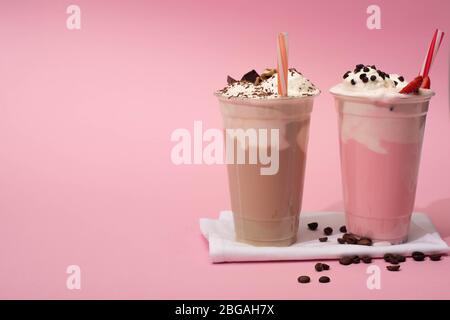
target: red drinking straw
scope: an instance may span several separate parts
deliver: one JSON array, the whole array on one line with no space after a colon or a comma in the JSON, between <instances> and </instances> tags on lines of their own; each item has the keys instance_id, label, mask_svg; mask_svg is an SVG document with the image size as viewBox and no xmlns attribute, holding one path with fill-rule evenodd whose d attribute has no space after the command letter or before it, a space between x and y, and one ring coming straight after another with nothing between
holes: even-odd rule
<instances>
[{"instance_id":1,"label":"red drinking straw","mask_svg":"<svg viewBox=\"0 0 450 320\"><path fill-rule=\"evenodd\" d=\"M419 74L423 76L423 78L428 77L431 66L434 61L441 44L444 36L444 32L438 29L436 29L433 36L432 40L430 44L421 70Z\"/></svg>"}]
</instances>

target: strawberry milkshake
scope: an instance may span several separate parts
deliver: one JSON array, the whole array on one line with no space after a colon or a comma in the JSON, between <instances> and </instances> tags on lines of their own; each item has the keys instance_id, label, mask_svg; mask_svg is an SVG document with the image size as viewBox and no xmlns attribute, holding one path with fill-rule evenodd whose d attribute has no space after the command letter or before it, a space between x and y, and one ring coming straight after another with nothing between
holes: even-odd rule
<instances>
[{"instance_id":1,"label":"strawberry milkshake","mask_svg":"<svg viewBox=\"0 0 450 320\"><path fill-rule=\"evenodd\" d=\"M349 232L359 236L369 237L375 241L387 241L393 244L405 242L408 234L411 216L414 206L422 144L427 111L430 99L434 94L430 89L419 88L422 83L421 77L408 84L402 76L385 73L373 65L364 65L360 64L352 71L345 72L343 82L331 88L330 92L334 95L338 117L342 181L347 228Z\"/></svg>"}]
</instances>

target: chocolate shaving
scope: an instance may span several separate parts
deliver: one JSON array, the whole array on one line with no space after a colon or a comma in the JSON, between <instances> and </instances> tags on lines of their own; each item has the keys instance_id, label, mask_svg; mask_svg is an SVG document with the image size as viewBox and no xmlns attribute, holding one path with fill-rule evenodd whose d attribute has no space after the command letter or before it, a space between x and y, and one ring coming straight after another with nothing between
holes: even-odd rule
<instances>
[{"instance_id":1,"label":"chocolate shaving","mask_svg":"<svg viewBox=\"0 0 450 320\"><path fill-rule=\"evenodd\" d=\"M236 82L238 81L229 76L227 76L227 83L230 85Z\"/></svg>"},{"instance_id":2,"label":"chocolate shaving","mask_svg":"<svg viewBox=\"0 0 450 320\"><path fill-rule=\"evenodd\" d=\"M255 83L257 78L259 77L259 75L255 70L251 70L242 77L241 81L246 81L250 82Z\"/></svg>"}]
</instances>

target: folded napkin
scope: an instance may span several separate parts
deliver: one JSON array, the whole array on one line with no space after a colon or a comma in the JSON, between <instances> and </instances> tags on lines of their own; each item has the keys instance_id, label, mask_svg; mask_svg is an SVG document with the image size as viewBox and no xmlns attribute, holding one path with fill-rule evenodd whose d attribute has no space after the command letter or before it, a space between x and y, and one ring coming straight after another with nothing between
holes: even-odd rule
<instances>
[{"instance_id":1,"label":"folded napkin","mask_svg":"<svg viewBox=\"0 0 450 320\"><path fill-rule=\"evenodd\" d=\"M413 213L408 242L403 244L393 245L383 242L376 243L372 246L352 245L337 244L337 238L341 237L343 233L335 233L328 237L328 242L319 242L318 238L323 236L321 227L329 226L338 231L340 226L345 224L344 214L340 212L302 212L301 216L297 243L287 247L257 247L235 241L235 237L232 211L224 211L220 213L219 219L200 219L200 230L209 243L209 256L213 263L226 262L251 261L311 260L320 259L335 259L345 255L368 255L374 257L381 257L386 253L392 253L408 255L415 251L420 251L426 253L445 253L449 251L449 247L441 238L428 216L422 213ZM318 222L320 230L310 231L306 225L311 222Z\"/></svg>"}]
</instances>

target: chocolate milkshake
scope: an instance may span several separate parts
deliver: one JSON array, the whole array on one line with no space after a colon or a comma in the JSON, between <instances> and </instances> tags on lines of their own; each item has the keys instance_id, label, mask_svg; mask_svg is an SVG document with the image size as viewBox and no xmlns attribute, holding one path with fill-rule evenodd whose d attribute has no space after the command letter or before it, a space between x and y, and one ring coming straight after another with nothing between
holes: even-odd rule
<instances>
[{"instance_id":1,"label":"chocolate milkshake","mask_svg":"<svg viewBox=\"0 0 450 320\"><path fill-rule=\"evenodd\" d=\"M225 133L228 175L232 209L234 217L236 240L258 246L288 246L296 241L302 198L305 166L310 120L314 97L321 92L311 82L295 69L289 69L288 97L280 97L277 92L277 74L275 70L269 69L260 75L253 71L249 72L239 81L228 78L228 86L216 92L222 113Z\"/></svg>"}]
</instances>

